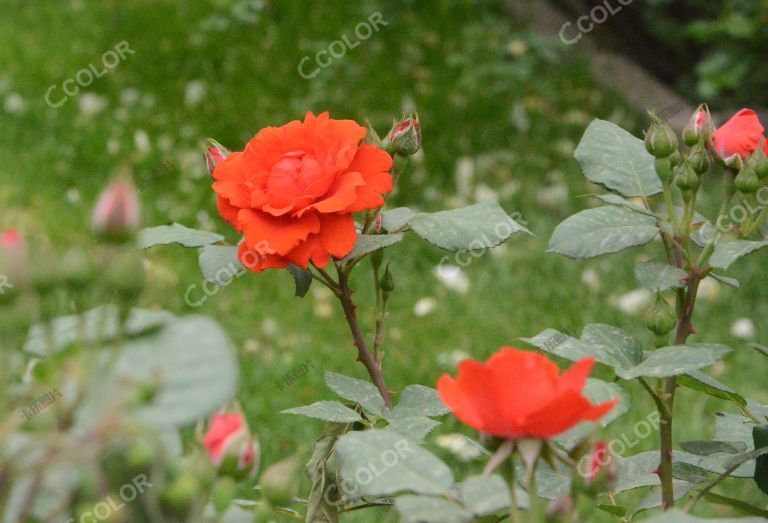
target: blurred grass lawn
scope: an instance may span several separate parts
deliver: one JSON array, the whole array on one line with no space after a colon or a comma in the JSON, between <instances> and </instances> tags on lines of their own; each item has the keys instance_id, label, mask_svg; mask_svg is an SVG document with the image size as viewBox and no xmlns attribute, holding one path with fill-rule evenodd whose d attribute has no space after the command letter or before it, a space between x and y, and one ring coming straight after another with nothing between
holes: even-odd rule
<instances>
[{"instance_id":1,"label":"blurred grass lawn","mask_svg":"<svg viewBox=\"0 0 768 523\"><path fill-rule=\"evenodd\" d=\"M639 317L627 316L611 303L615 297L638 287L632 274L637 252L580 263L544 252L555 224L592 201L576 197L597 190L585 184L571 153L592 117L608 119L640 133L643 121L613 94L597 91L576 48L564 48L531 35L494 1L319 2L83 0L53 2L3 1L0 29L0 229L16 226L31 234L47 236L57 247L86 240L88 213L98 191L116 172L129 172L146 186L141 194L147 226L177 221L192 227L214 228L235 238L219 218L197 143L209 136L236 150L258 129L327 110L336 118L370 119L383 133L402 111L419 110L425 142L392 202L428 210L471 203L477 198L497 196L507 211L521 213L535 237L516 236L507 244L473 261L466 271L472 284L466 296L442 287L432 273L444 253L411 238L389 251L397 284L387 329L385 373L394 391L415 382L433 385L440 373L454 369L446 363L457 350L482 359L499 347L552 326L576 335L587 322L612 322L650 341ZM229 329L242 360L241 400L262 443L264 463L269 464L319 436L321 424L277 413L283 409L330 397L321 380L323 369L364 377L337 305L317 291L300 301L292 297L291 278L283 271L243 276L195 309L184 304L185 289L200 282L195 253L167 246L148 253L150 279L144 305L215 316ZM726 342L736 350L713 373L749 397L768 402L758 368L766 362L728 332L735 318L750 317L764 336L767 305L762 254L735 267L742 289L719 288L697 308L696 341ZM73 76L123 40L136 52L57 109L45 105L47 89ZM354 42L354 26L379 11L387 25L308 81L298 74L297 64L346 34ZM713 412L724 405L683 390L679 397L676 439L704 439L712 434ZM637 407L606 431L609 437L626 433L653 408L637 388ZM276 382L307 359L315 364L306 377L281 390ZM362 315L370 321L367 271L360 270L356 280ZM436 298L437 306L426 316L413 315L414 304L423 297ZM594 289L582 280L585 269L600 281ZM463 430L455 420L447 418L442 431ZM652 438L631 451L648 450ZM750 499L764 503L749 485Z\"/></svg>"}]
</instances>

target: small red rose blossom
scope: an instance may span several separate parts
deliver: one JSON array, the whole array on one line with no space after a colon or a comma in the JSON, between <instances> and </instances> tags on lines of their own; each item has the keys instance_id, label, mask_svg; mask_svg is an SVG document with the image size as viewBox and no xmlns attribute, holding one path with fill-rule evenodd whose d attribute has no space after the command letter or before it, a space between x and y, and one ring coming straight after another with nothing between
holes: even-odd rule
<instances>
[{"instance_id":1,"label":"small red rose blossom","mask_svg":"<svg viewBox=\"0 0 768 523\"><path fill-rule=\"evenodd\" d=\"M247 268L257 273L270 268L285 268L291 263L307 269L309 262L320 268L327 266L332 258L342 258L351 252L357 237L353 213L380 207L384 202L383 195L392 190L392 159L388 153L373 145L362 143L367 129L350 120L333 120L326 112L317 116L309 112L303 122L293 121L281 127L266 127L250 140L243 152L233 152L215 168L213 189L218 194L218 210L223 219L245 235L239 251L239 258Z\"/></svg>"},{"instance_id":2,"label":"small red rose blossom","mask_svg":"<svg viewBox=\"0 0 768 523\"><path fill-rule=\"evenodd\" d=\"M512 439L529 438L548 439L564 432L583 421L596 421L612 409L617 404L618 398L595 406L583 394L584 386L595 360L591 358L582 359L561 375L557 366L544 356L533 352L504 347L491 356L485 363L470 359L460 363L457 379L445 374L439 380L437 386L441 398L460 420L477 430L497 437Z\"/></svg>"}]
</instances>

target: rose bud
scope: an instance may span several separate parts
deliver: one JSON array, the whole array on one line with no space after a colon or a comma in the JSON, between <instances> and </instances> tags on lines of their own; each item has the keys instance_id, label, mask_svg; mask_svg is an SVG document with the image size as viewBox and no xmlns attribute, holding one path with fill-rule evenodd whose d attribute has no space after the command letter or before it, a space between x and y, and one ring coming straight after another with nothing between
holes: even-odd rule
<instances>
[{"instance_id":1,"label":"rose bud","mask_svg":"<svg viewBox=\"0 0 768 523\"><path fill-rule=\"evenodd\" d=\"M13 229L3 232L0 236L0 302L10 302L18 296L19 288L27 281L26 262L26 249L25 244L18 230Z\"/></svg>"},{"instance_id":2,"label":"rose bud","mask_svg":"<svg viewBox=\"0 0 768 523\"><path fill-rule=\"evenodd\" d=\"M420 149L421 141L421 137L420 124L417 116L415 117L408 117L394 125L389 134L389 145L388 149L390 153L405 156L410 156L416 153Z\"/></svg>"},{"instance_id":3,"label":"rose bud","mask_svg":"<svg viewBox=\"0 0 768 523\"><path fill-rule=\"evenodd\" d=\"M750 166L754 171L758 178L762 180L768 176L768 156L765 149L768 148L768 142L764 141L762 147L760 147L753 153L748 162Z\"/></svg>"},{"instance_id":4,"label":"rose bud","mask_svg":"<svg viewBox=\"0 0 768 523\"><path fill-rule=\"evenodd\" d=\"M697 175L702 175L708 171L710 167L710 156L706 148L705 142L701 141L694 145L688 157L688 162Z\"/></svg>"},{"instance_id":5,"label":"rose bud","mask_svg":"<svg viewBox=\"0 0 768 523\"><path fill-rule=\"evenodd\" d=\"M755 112L749 109L742 109L712 134L712 146L715 158L718 162L734 170L741 169L743 162L753 154L763 140L763 128Z\"/></svg>"},{"instance_id":6,"label":"rose bud","mask_svg":"<svg viewBox=\"0 0 768 523\"><path fill-rule=\"evenodd\" d=\"M208 138L204 147L204 155L208 172L212 176L215 169L221 163L230 155L230 151L215 140Z\"/></svg>"},{"instance_id":7,"label":"rose bud","mask_svg":"<svg viewBox=\"0 0 768 523\"><path fill-rule=\"evenodd\" d=\"M645 143L647 151L657 158L662 158L670 156L677 150L678 144L678 140L676 135L670 126L656 116L652 114L652 123L645 136Z\"/></svg>"},{"instance_id":8,"label":"rose bud","mask_svg":"<svg viewBox=\"0 0 768 523\"><path fill-rule=\"evenodd\" d=\"M274 464L264 471L260 479L260 484L263 495L273 506L288 506L298 494L299 485L300 485L299 475L301 467L301 463L297 456L291 456Z\"/></svg>"},{"instance_id":9,"label":"rose bud","mask_svg":"<svg viewBox=\"0 0 768 523\"><path fill-rule=\"evenodd\" d=\"M241 480L253 475L257 467L257 458L258 446L253 439L243 414L238 412L230 413L217 413L213 415L208 431L204 437L203 443L213 464L218 468L220 474L232 477L237 480Z\"/></svg>"},{"instance_id":10,"label":"rose bud","mask_svg":"<svg viewBox=\"0 0 768 523\"><path fill-rule=\"evenodd\" d=\"M589 467L585 479L585 486L594 493L598 493L610 489L615 482L617 478L615 467L614 459L607 445L603 441L597 442L588 456L589 462Z\"/></svg>"},{"instance_id":11,"label":"rose bud","mask_svg":"<svg viewBox=\"0 0 768 523\"><path fill-rule=\"evenodd\" d=\"M683 131L683 140L690 148L700 142L707 143L711 137L715 129L708 108L706 104L701 104L694 112L689 122L685 127Z\"/></svg>"},{"instance_id":12,"label":"rose bud","mask_svg":"<svg viewBox=\"0 0 768 523\"><path fill-rule=\"evenodd\" d=\"M92 221L92 227L98 236L108 241L123 242L130 238L139 227L140 217L139 203L136 191L132 183L125 180L117 179L111 182L99 198L93 212Z\"/></svg>"},{"instance_id":13,"label":"rose bud","mask_svg":"<svg viewBox=\"0 0 768 523\"><path fill-rule=\"evenodd\" d=\"M681 189L683 198L686 202L689 201L695 191L699 188L701 181L691 165L687 160L679 169L678 174L675 180L676 185Z\"/></svg>"},{"instance_id":14,"label":"rose bud","mask_svg":"<svg viewBox=\"0 0 768 523\"><path fill-rule=\"evenodd\" d=\"M755 171L751 165L746 164L739 172L735 179L735 188L740 192L744 194L754 194L760 186L760 181Z\"/></svg>"},{"instance_id":15,"label":"rose bud","mask_svg":"<svg viewBox=\"0 0 768 523\"><path fill-rule=\"evenodd\" d=\"M657 291L653 305L648 309L645 315L645 319L646 327L652 332L658 336L663 336L669 333L676 326L677 320L674 312L672 308L660 292Z\"/></svg>"}]
</instances>

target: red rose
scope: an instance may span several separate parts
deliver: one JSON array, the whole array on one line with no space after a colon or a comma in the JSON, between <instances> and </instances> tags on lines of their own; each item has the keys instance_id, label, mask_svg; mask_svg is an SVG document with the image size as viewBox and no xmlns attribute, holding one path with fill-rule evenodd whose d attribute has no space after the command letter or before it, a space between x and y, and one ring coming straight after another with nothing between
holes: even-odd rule
<instances>
[{"instance_id":1,"label":"red rose","mask_svg":"<svg viewBox=\"0 0 768 523\"><path fill-rule=\"evenodd\" d=\"M617 404L617 399L593 406L581 393L594 362L593 358L582 359L561 375L557 366L545 357L537 353L505 347L497 352L484 364L475 360L466 360L460 364L457 379L445 374L439 380L437 386L441 398L460 420L477 430L497 437L514 439L527 438L548 439L562 433L583 421L596 421L612 409Z\"/></svg>"},{"instance_id":2,"label":"red rose","mask_svg":"<svg viewBox=\"0 0 768 523\"><path fill-rule=\"evenodd\" d=\"M742 109L723 125L715 131L712 137L715 152L725 161L738 154L745 161L760 145L763 140L764 128L761 124L755 112L749 109ZM768 154L768 146L763 145L764 148Z\"/></svg>"},{"instance_id":3,"label":"red rose","mask_svg":"<svg viewBox=\"0 0 768 523\"><path fill-rule=\"evenodd\" d=\"M213 415L208 431L204 437L203 442L212 462L224 472L233 475L248 475L255 467L255 444L243 415L238 412L233 413L217 413Z\"/></svg>"},{"instance_id":4,"label":"red rose","mask_svg":"<svg viewBox=\"0 0 768 523\"><path fill-rule=\"evenodd\" d=\"M372 145L361 143L366 133L365 128L350 120L333 120L325 113L318 116L307 112L304 122L294 121L280 127L266 127L250 140L243 152L234 152L215 168L213 188L218 195L218 210L222 217L245 236L238 255L246 267L256 272L271 268L284 268L290 263L306 268L310 262L321 269L329 263L331 257L342 258L351 252L357 237L353 213L380 207L384 202L383 195L392 190L392 159L388 153Z\"/></svg>"}]
</instances>

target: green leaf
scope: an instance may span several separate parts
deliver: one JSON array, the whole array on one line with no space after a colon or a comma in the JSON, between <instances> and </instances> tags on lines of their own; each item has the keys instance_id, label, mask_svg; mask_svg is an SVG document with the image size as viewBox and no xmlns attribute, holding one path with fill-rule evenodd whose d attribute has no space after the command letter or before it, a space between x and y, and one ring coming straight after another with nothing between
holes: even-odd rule
<instances>
[{"instance_id":1,"label":"green leaf","mask_svg":"<svg viewBox=\"0 0 768 523\"><path fill-rule=\"evenodd\" d=\"M192 229L176 223L171 225L166 225L142 229L138 234L138 244L141 249L145 249L153 246L175 243L179 244L185 247L196 248L220 242L224 240L224 236L211 232Z\"/></svg>"},{"instance_id":2,"label":"green leaf","mask_svg":"<svg viewBox=\"0 0 768 523\"><path fill-rule=\"evenodd\" d=\"M459 484L459 490L463 504L468 509L477 515L486 515L491 514L511 506L511 497L509 493L509 486L497 473L487 477L483 475L475 475L469 477Z\"/></svg>"},{"instance_id":3,"label":"green leaf","mask_svg":"<svg viewBox=\"0 0 768 523\"><path fill-rule=\"evenodd\" d=\"M710 264L717 268L727 269L733 263L740 258L765 247L768 246L768 241L758 241L735 240L731 241L718 243L710 260Z\"/></svg>"},{"instance_id":4,"label":"green leaf","mask_svg":"<svg viewBox=\"0 0 768 523\"><path fill-rule=\"evenodd\" d=\"M683 441L679 442L679 446L688 453L700 456L705 456L717 453L723 453L736 454L744 452L747 447L743 442L737 441L732 442L712 440L694 440L690 441Z\"/></svg>"},{"instance_id":5,"label":"green leaf","mask_svg":"<svg viewBox=\"0 0 768 523\"><path fill-rule=\"evenodd\" d=\"M339 500L338 489L335 484L335 479L331 466L326 466L337 438L326 436L315 442L313 453L305 468L307 474L312 484L310 493L307 502L307 512L306 521L313 523L339 523Z\"/></svg>"},{"instance_id":6,"label":"green leaf","mask_svg":"<svg viewBox=\"0 0 768 523\"><path fill-rule=\"evenodd\" d=\"M583 330L580 340L569 336L553 329L547 329L533 338L523 338L522 340L535 346L544 351L572 361L577 361L586 357L593 357L599 362L617 369L630 369L642 361L643 354L641 344L624 330L605 324L589 324Z\"/></svg>"},{"instance_id":7,"label":"green leaf","mask_svg":"<svg viewBox=\"0 0 768 523\"><path fill-rule=\"evenodd\" d=\"M294 296L301 298L305 296L309 290L311 286L313 278L309 270L305 269L293 264L289 264L287 268L288 271L292 276L294 280L295 290Z\"/></svg>"},{"instance_id":8,"label":"green leaf","mask_svg":"<svg viewBox=\"0 0 768 523\"><path fill-rule=\"evenodd\" d=\"M410 439L415 442L420 444L431 431L441 423L424 416L410 416L392 420L384 430L392 431L398 434Z\"/></svg>"},{"instance_id":9,"label":"green leaf","mask_svg":"<svg viewBox=\"0 0 768 523\"><path fill-rule=\"evenodd\" d=\"M764 455L760 455L756 460L754 479L760 490L767 494L768 494L768 456ZM762 425L753 427L753 440L756 449L763 449L768 447L768 425Z\"/></svg>"},{"instance_id":10,"label":"green leaf","mask_svg":"<svg viewBox=\"0 0 768 523\"><path fill-rule=\"evenodd\" d=\"M762 516L759 520L764 522L768 517L768 511L750 504L741 500L736 499L709 492L704 497L705 500L711 503L717 504L734 508L739 512L744 514L751 515ZM754 518L739 518L741 519L723 520L705 520L708 521L719 521L748 522L759 521Z\"/></svg>"},{"instance_id":11,"label":"green leaf","mask_svg":"<svg viewBox=\"0 0 768 523\"><path fill-rule=\"evenodd\" d=\"M526 228L516 222L494 201L485 201L463 208L433 213L418 213L409 218L408 223L414 232L427 241L439 247L453 251L468 251L494 247L502 243L514 234L520 232L531 233Z\"/></svg>"},{"instance_id":12,"label":"green leaf","mask_svg":"<svg viewBox=\"0 0 768 523\"><path fill-rule=\"evenodd\" d=\"M399 402L395 409L385 413L385 417L389 420L401 419L405 417L410 417L415 415L428 416L440 416L448 413L449 409L445 405L440 398L436 390L422 385L408 385L401 393Z\"/></svg>"},{"instance_id":13,"label":"green leaf","mask_svg":"<svg viewBox=\"0 0 768 523\"><path fill-rule=\"evenodd\" d=\"M760 344L754 343L753 342L752 346L757 352L764 356L768 357L768 347L765 346Z\"/></svg>"},{"instance_id":14,"label":"green leaf","mask_svg":"<svg viewBox=\"0 0 768 523\"><path fill-rule=\"evenodd\" d=\"M728 387L724 384L697 370L693 370L678 377L678 383L689 388L703 392L711 396L731 401L744 407L747 403L745 398Z\"/></svg>"},{"instance_id":15,"label":"green leaf","mask_svg":"<svg viewBox=\"0 0 768 523\"><path fill-rule=\"evenodd\" d=\"M618 518L624 518L627 514L628 510L624 507L614 505L598 504L597 507L602 510Z\"/></svg>"},{"instance_id":16,"label":"green leaf","mask_svg":"<svg viewBox=\"0 0 768 523\"><path fill-rule=\"evenodd\" d=\"M725 461L724 466L725 469L738 466L757 459L768 454L768 446L764 446L759 448L730 457Z\"/></svg>"},{"instance_id":17,"label":"green leaf","mask_svg":"<svg viewBox=\"0 0 768 523\"><path fill-rule=\"evenodd\" d=\"M672 509L649 519L644 520L644 523L730 523L758 523L765 521L760 518L727 518L709 519L696 517L678 509Z\"/></svg>"},{"instance_id":18,"label":"green leaf","mask_svg":"<svg viewBox=\"0 0 768 523\"><path fill-rule=\"evenodd\" d=\"M651 241L659 232L654 218L618 207L606 206L585 210L571 216L557 226L550 240L548 251L583 260L606 254L615 253L634 246L644 245Z\"/></svg>"},{"instance_id":19,"label":"green leaf","mask_svg":"<svg viewBox=\"0 0 768 523\"><path fill-rule=\"evenodd\" d=\"M353 431L340 437L335 447L340 466L340 472L343 479L341 485L345 487L345 497L352 498L367 496L388 496L401 492L410 492L422 494L445 494L453 484L453 475L449 467L433 454L422 448L412 441L391 431L382 430Z\"/></svg>"},{"instance_id":20,"label":"green leaf","mask_svg":"<svg viewBox=\"0 0 768 523\"><path fill-rule=\"evenodd\" d=\"M617 475L617 481L612 491L617 494L623 492L643 487L654 486L660 484L659 476L655 472L659 465L659 451L649 451L637 454L618 460Z\"/></svg>"},{"instance_id":21,"label":"green leaf","mask_svg":"<svg viewBox=\"0 0 768 523\"><path fill-rule=\"evenodd\" d=\"M418 214L418 212L406 207L399 207L381 213L382 219L382 228L390 233L394 233L400 230L407 225L409 221L414 215Z\"/></svg>"},{"instance_id":22,"label":"green leaf","mask_svg":"<svg viewBox=\"0 0 768 523\"><path fill-rule=\"evenodd\" d=\"M591 181L627 197L654 195L662 191L662 184L655 171L655 160L646 150L643 141L635 137L620 127L610 122L596 119L589 125L574 154L575 159L579 162L586 177Z\"/></svg>"},{"instance_id":23,"label":"green leaf","mask_svg":"<svg viewBox=\"0 0 768 523\"><path fill-rule=\"evenodd\" d=\"M79 341L82 333L82 341L88 344L106 343L115 340L119 333L119 308L114 305L105 305L87 311L81 315L70 315L56 318L51 322L51 326L54 354ZM131 310L127 321L123 327L123 337L128 338L134 338L161 329L169 322L176 318L168 312L140 309L136 308ZM41 324L35 324L31 328L23 350L39 357L44 357L48 354L49 344L49 336L47 327ZM83 324L81 332L81 320Z\"/></svg>"},{"instance_id":24,"label":"green leaf","mask_svg":"<svg viewBox=\"0 0 768 523\"><path fill-rule=\"evenodd\" d=\"M401 523L469 523L472 519L472 514L453 503L444 499L426 496L418 496L409 495L398 497L395 501L395 505L401 516Z\"/></svg>"},{"instance_id":25,"label":"green leaf","mask_svg":"<svg viewBox=\"0 0 768 523\"><path fill-rule=\"evenodd\" d=\"M151 388L155 393L149 403L136 407L132 414L142 423L168 432L171 427L187 426L211 414L232 400L236 392L239 374L235 351L227 335L215 320L202 316L193 315L170 320L160 329L124 342L113 368L100 379L94 381L77 415L76 424L83 429L91 427L118 405L128 403L135 398L140 388Z\"/></svg>"},{"instance_id":26,"label":"green leaf","mask_svg":"<svg viewBox=\"0 0 768 523\"><path fill-rule=\"evenodd\" d=\"M224 286L237 275L245 270L242 264L238 258L238 246L205 245L202 250L199 257L199 266L205 280L218 286Z\"/></svg>"},{"instance_id":27,"label":"green leaf","mask_svg":"<svg viewBox=\"0 0 768 523\"><path fill-rule=\"evenodd\" d=\"M344 423L350 423L362 421L362 417L355 411L336 401L319 401L310 405L288 409L280 412L284 414L291 414L300 415L331 422Z\"/></svg>"},{"instance_id":28,"label":"green leaf","mask_svg":"<svg viewBox=\"0 0 768 523\"><path fill-rule=\"evenodd\" d=\"M342 398L356 403L360 405L367 411L371 413L378 414L384 410L385 406L384 400L375 385L369 382L341 375L330 371L326 371L325 376L326 385L335 393Z\"/></svg>"},{"instance_id":29,"label":"green leaf","mask_svg":"<svg viewBox=\"0 0 768 523\"><path fill-rule=\"evenodd\" d=\"M700 483L709 481L710 477L707 471L695 465L683 462L677 461L672 463L672 472L673 478L691 483Z\"/></svg>"},{"instance_id":30,"label":"green leaf","mask_svg":"<svg viewBox=\"0 0 768 523\"><path fill-rule=\"evenodd\" d=\"M642 511L663 506L662 505L662 493L660 487L653 487L648 493L639 503L634 513L636 514ZM673 497L675 501L679 500L686 496L690 490L695 484L680 480L673 479Z\"/></svg>"},{"instance_id":31,"label":"green leaf","mask_svg":"<svg viewBox=\"0 0 768 523\"><path fill-rule=\"evenodd\" d=\"M655 217L654 213L638 203L633 202L611 193L601 194L595 195L599 200L605 203L625 208L629 210L650 216Z\"/></svg>"},{"instance_id":32,"label":"green leaf","mask_svg":"<svg viewBox=\"0 0 768 523\"><path fill-rule=\"evenodd\" d=\"M708 276L723 284L728 285L737 289L741 288L740 287L740 283L737 279L723 276L711 272Z\"/></svg>"},{"instance_id":33,"label":"green leaf","mask_svg":"<svg viewBox=\"0 0 768 523\"><path fill-rule=\"evenodd\" d=\"M684 279L689 274L683 270L665 263L653 261L638 263L635 267L635 274L639 282L645 287L651 290L658 290L662 291L673 288L683 288L686 284Z\"/></svg>"},{"instance_id":34,"label":"green leaf","mask_svg":"<svg viewBox=\"0 0 768 523\"><path fill-rule=\"evenodd\" d=\"M688 345L670 346L661 348L649 353L642 363L628 370L617 370L617 375L627 380L639 377L668 377L682 374L708 366L718 361L730 351L728 347L718 344L692 344Z\"/></svg>"},{"instance_id":35,"label":"green leaf","mask_svg":"<svg viewBox=\"0 0 768 523\"><path fill-rule=\"evenodd\" d=\"M379 235L359 234L352 250L342 261L346 261L354 259L370 253L380 249L388 247L402 241L404 235L400 233L395 234L383 234Z\"/></svg>"}]
</instances>

